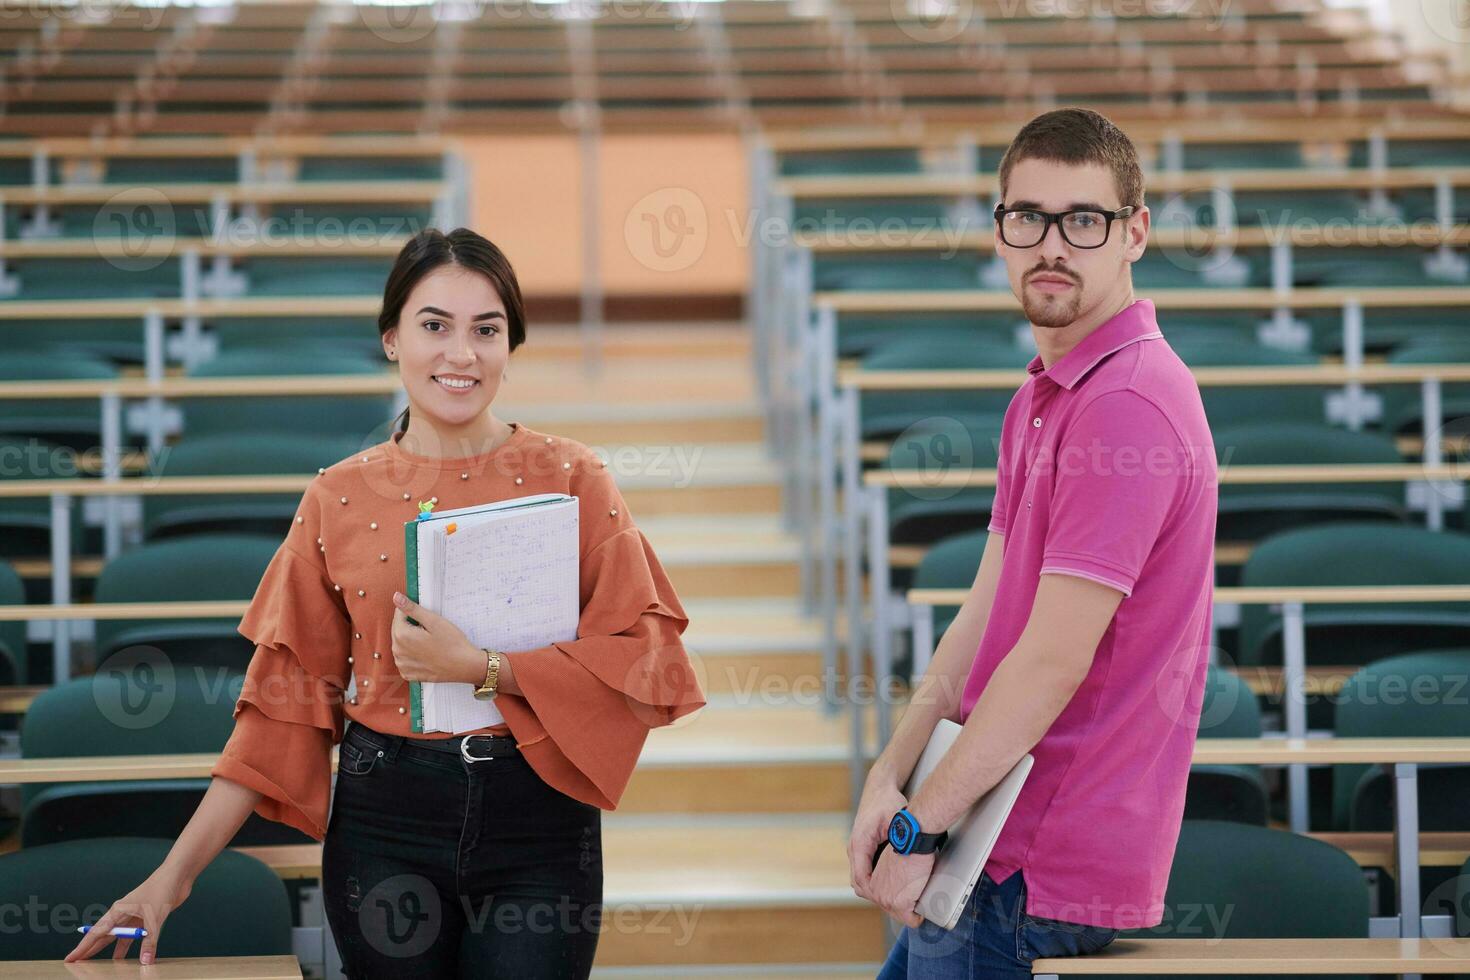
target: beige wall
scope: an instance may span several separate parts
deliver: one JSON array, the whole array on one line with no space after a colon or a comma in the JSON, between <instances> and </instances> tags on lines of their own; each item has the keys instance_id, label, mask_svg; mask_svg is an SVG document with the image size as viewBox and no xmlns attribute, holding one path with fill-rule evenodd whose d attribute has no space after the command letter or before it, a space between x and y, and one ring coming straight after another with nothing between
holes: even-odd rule
<instances>
[{"instance_id":1,"label":"beige wall","mask_svg":"<svg viewBox=\"0 0 1470 980\"><path fill-rule=\"evenodd\" d=\"M746 251L739 240L749 221L746 155L738 134L692 134L688 135L607 135L598 146L598 175L600 187L599 257L603 287L608 295L737 294L744 291L748 274ZM583 274L580 193L581 157L575 135L461 137L469 168L472 227L500 245L515 266L525 293L571 295L580 292Z\"/></svg>"}]
</instances>

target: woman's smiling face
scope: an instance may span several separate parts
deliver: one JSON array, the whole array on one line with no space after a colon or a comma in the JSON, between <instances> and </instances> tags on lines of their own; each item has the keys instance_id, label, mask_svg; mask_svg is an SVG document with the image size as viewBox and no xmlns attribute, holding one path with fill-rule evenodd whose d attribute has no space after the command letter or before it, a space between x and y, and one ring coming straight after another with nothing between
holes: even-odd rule
<instances>
[{"instance_id":1,"label":"woman's smiling face","mask_svg":"<svg viewBox=\"0 0 1470 980\"><path fill-rule=\"evenodd\" d=\"M445 265L424 276L408 295L397 324L382 335L385 352L394 349L413 418L430 418L449 431L477 423L494 400L510 356L507 315L502 301L492 282L482 274L456 265Z\"/></svg>"}]
</instances>

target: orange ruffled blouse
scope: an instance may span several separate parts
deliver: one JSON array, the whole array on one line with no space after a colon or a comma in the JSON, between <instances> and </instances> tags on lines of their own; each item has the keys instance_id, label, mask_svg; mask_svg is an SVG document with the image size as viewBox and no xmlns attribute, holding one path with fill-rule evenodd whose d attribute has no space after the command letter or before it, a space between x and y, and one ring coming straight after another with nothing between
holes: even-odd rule
<instances>
[{"instance_id":1,"label":"orange ruffled blouse","mask_svg":"<svg viewBox=\"0 0 1470 980\"><path fill-rule=\"evenodd\" d=\"M515 424L511 437L490 452L459 458L425 457L401 447L402 433L324 469L309 484L286 537L268 567L237 630L256 644L234 711L235 729L211 773L263 793L255 812L323 840L329 815L332 746L342 740L345 717L382 732L421 738L457 738L449 733L412 733L408 711L409 685L395 669L391 642L392 592L406 590L403 523L416 519L421 500L441 511L511 497L557 492L579 497L581 613L577 640L506 653L523 696L502 695L494 701L506 722L476 732L513 735L528 762L546 783L570 796L603 809L615 810L651 728L667 725L706 704L681 636L689 621L658 559L632 517L603 461L585 445ZM355 678L355 697L343 697Z\"/></svg>"}]
</instances>

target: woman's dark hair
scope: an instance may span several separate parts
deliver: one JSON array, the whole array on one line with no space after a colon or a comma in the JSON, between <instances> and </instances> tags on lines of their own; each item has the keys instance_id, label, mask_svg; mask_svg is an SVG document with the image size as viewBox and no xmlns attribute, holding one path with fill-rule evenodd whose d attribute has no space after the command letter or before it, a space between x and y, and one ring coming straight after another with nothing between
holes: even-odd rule
<instances>
[{"instance_id":1,"label":"woman's dark hair","mask_svg":"<svg viewBox=\"0 0 1470 980\"><path fill-rule=\"evenodd\" d=\"M492 283L505 306L510 351L524 343L526 330L523 300L513 268L501 250L486 238L462 226L446 234L434 228L426 228L408 240L400 251L386 282L383 301L378 320L380 337L397 325L402 309L414 287L428 274L445 265L455 265L481 273ZM407 431L410 409L405 408L399 419L398 431Z\"/></svg>"}]
</instances>

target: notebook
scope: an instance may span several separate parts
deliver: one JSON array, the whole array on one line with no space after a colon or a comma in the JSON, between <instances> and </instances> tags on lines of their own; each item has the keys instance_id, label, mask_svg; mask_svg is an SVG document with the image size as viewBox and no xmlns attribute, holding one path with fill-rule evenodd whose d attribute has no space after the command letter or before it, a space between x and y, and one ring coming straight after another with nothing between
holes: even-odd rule
<instances>
[{"instance_id":1,"label":"notebook","mask_svg":"<svg viewBox=\"0 0 1470 980\"><path fill-rule=\"evenodd\" d=\"M405 524L406 592L409 598L444 617L461 630L475 646L508 651L527 650L576 639L580 615L578 497L552 493L526 496L428 514ZM409 682L411 729L415 733L471 731L504 721L493 699L475 699L473 684L453 682Z\"/></svg>"},{"instance_id":2,"label":"notebook","mask_svg":"<svg viewBox=\"0 0 1470 980\"><path fill-rule=\"evenodd\" d=\"M1033 755L1025 754L999 783L978 800L949 829L949 838L937 856L931 876L916 905L916 911L924 918L947 929L955 928L1034 762ZM943 717L938 722L904 789L905 799L912 798L960 734L963 726Z\"/></svg>"}]
</instances>

